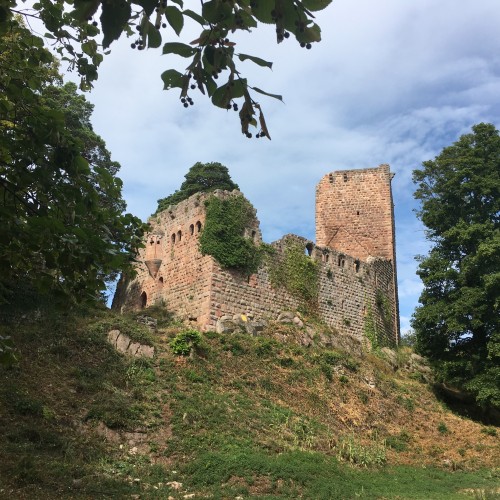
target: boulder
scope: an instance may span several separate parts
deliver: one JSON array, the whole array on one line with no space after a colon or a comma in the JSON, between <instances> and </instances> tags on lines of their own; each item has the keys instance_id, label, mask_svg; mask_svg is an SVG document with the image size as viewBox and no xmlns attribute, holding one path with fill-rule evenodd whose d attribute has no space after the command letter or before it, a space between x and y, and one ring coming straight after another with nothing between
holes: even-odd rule
<instances>
[{"instance_id":1,"label":"boulder","mask_svg":"<svg viewBox=\"0 0 500 500\"><path fill-rule=\"evenodd\" d=\"M234 320L227 316L221 316L223 317L219 318L216 324L216 332L220 334L233 333L238 329L238 325L237 324Z\"/></svg>"},{"instance_id":2,"label":"boulder","mask_svg":"<svg viewBox=\"0 0 500 500\"><path fill-rule=\"evenodd\" d=\"M278 316L278 322L285 323L292 323L294 319L295 315L293 312L287 311L282 311Z\"/></svg>"}]
</instances>

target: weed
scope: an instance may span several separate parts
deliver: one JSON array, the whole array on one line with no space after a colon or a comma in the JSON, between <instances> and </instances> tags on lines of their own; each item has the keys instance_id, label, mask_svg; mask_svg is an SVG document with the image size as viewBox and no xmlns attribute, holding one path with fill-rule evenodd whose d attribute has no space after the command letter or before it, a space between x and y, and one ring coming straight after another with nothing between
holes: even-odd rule
<instances>
[{"instance_id":1,"label":"weed","mask_svg":"<svg viewBox=\"0 0 500 500\"><path fill-rule=\"evenodd\" d=\"M399 404L409 412L413 412L415 408L415 404L412 398L408 397L403 397L402 395L398 395L396 399L397 403Z\"/></svg>"},{"instance_id":2,"label":"weed","mask_svg":"<svg viewBox=\"0 0 500 500\"><path fill-rule=\"evenodd\" d=\"M406 431L401 431L399 435L388 436L386 439L386 445L398 452L402 452L407 450L411 437Z\"/></svg>"},{"instance_id":3,"label":"weed","mask_svg":"<svg viewBox=\"0 0 500 500\"><path fill-rule=\"evenodd\" d=\"M349 381L348 377L344 375L340 375L339 380L342 384L347 384Z\"/></svg>"},{"instance_id":4,"label":"weed","mask_svg":"<svg viewBox=\"0 0 500 500\"><path fill-rule=\"evenodd\" d=\"M384 444L375 442L368 445L362 445L352 434L341 438L337 446L338 449L337 454L339 460L345 461L351 464L365 467L374 466L380 466L386 464L386 449Z\"/></svg>"},{"instance_id":5,"label":"weed","mask_svg":"<svg viewBox=\"0 0 500 500\"><path fill-rule=\"evenodd\" d=\"M365 392L360 392L358 395L358 396L360 400L363 404L367 404L369 400L369 397L367 393Z\"/></svg>"},{"instance_id":6,"label":"weed","mask_svg":"<svg viewBox=\"0 0 500 500\"><path fill-rule=\"evenodd\" d=\"M481 430L481 432L487 435L492 436L497 436L497 430L493 427L483 427Z\"/></svg>"},{"instance_id":7,"label":"weed","mask_svg":"<svg viewBox=\"0 0 500 500\"><path fill-rule=\"evenodd\" d=\"M258 344L255 349L257 356L262 357L268 357L272 355L274 350L276 346L276 342L272 340L263 338L265 339L258 339Z\"/></svg>"},{"instance_id":8,"label":"weed","mask_svg":"<svg viewBox=\"0 0 500 500\"><path fill-rule=\"evenodd\" d=\"M198 346L201 342L202 338L200 332L192 329L188 329L190 330L185 330L176 335L170 342L170 347L172 351L175 355L182 356L187 356L191 354L192 349Z\"/></svg>"},{"instance_id":9,"label":"weed","mask_svg":"<svg viewBox=\"0 0 500 500\"><path fill-rule=\"evenodd\" d=\"M439 423L437 428L439 433L443 434L447 434L449 431L445 423L441 421Z\"/></svg>"}]
</instances>

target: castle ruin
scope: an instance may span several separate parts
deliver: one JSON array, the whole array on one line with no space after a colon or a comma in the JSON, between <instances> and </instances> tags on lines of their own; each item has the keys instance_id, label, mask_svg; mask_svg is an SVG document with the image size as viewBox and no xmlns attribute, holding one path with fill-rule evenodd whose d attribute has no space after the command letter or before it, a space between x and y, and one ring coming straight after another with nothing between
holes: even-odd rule
<instances>
[{"instance_id":1,"label":"castle ruin","mask_svg":"<svg viewBox=\"0 0 500 500\"><path fill-rule=\"evenodd\" d=\"M387 164L376 168L336 171L323 176L316 189L316 243L295 235L287 235L272 244L279 258L289 244L301 245L304 252L318 264L318 288L316 312L321 319L339 332L386 345L396 345L399 340L399 319L395 251L395 233L391 181L393 176ZM216 191L208 193L199 193L149 218L150 230L145 237L145 246L139 252L135 266L137 274L133 279L122 277L117 287L112 308L122 310L134 310L161 303L178 316L204 330L214 330L221 319L243 314L247 317L274 320L281 312L301 310L301 301L284 287L273 287L269 266L264 262L255 273L249 276L241 271L222 268L212 256L201 254L198 241L206 220L205 202L212 196L223 198L239 195L239 192ZM259 222L255 214L244 235L259 246L262 242Z\"/></svg>"}]
</instances>

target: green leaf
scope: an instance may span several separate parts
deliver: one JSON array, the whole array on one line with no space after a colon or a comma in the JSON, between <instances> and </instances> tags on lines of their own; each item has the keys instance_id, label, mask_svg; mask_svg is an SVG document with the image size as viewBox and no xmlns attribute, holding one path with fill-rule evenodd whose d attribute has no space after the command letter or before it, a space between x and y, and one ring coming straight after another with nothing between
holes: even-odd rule
<instances>
[{"instance_id":1,"label":"green leaf","mask_svg":"<svg viewBox=\"0 0 500 500\"><path fill-rule=\"evenodd\" d=\"M256 87L249 87L254 91L267 96L274 98L283 102L283 99L281 95L272 94L264 91Z\"/></svg>"},{"instance_id":2,"label":"green leaf","mask_svg":"<svg viewBox=\"0 0 500 500\"><path fill-rule=\"evenodd\" d=\"M202 16L195 12L189 9L187 9L183 11L183 13L184 15L189 17L197 22L201 25L204 26L206 23L206 21Z\"/></svg>"},{"instance_id":3,"label":"green leaf","mask_svg":"<svg viewBox=\"0 0 500 500\"><path fill-rule=\"evenodd\" d=\"M333 0L302 0L302 3L305 8L310 11L317 11L325 9L332 1Z\"/></svg>"},{"instance_id":4,"label":"green leaf","mask_svg":"<svg viewBox=\"0 0 500 500\"><path fill-rule=\"evenodd\" d=\"M231 17L232 13L232 7L230 2L223 2L219 0L210 0L210 1L203 3L202 11L202 15L208 22L216 24L227 20Z\"/></svg>"},{"instance_id":5,"label":"green leaf","mask_svg":"<svg viewBox=\"0 0 500 500\"><path fill-rule=\"evenodd\" d=\"M161 45L162 39L160 32L156 28L152 23L148 21L147 36L147 43L149 48L157 48Z\"/></svg>"},{"instance_id":6,"label":"green leaf","mask_svg":"<svg viewBox=\"0 0 500 500\"><path fill-rule=\"evenodd\" d=\"M247 87L247 79L237 79L230 83L225 84L218 88L214 93L212 97L212 103L217 106L226 109L227 105L231 99L243 97Z\"/></svg>"},{"instance_id":7,"label":"green leaf","mask_svg":"<svg viewBox=\"0 0 500 500\"><path fill-rule=\"evenodd\" d=\"M270 2L269 0L255 0L252 5L251 9L252 13L260 22L268 24L273 24L274 22L273 18L271 13L274 8L274 2Z\"/></svg>"},{"instance_id":8,"label":"green leaf","mask_svg":"<svg viewBox=\"0 0 500 500\"><path fill-rule=\"evenodd\" d=\"M132 2L142 6L147 16L150 16L153 12L155 8L158 4L158 0L134 0L134 2Z\"/></svg>"},{"instance_id":9,"label":"green leaf","mask_svg":"<svg viewBox=\"0 0 500 500\"><path fill-rule=\"evenodd\" d=\"M321 41L321 29L317 24L313 23L313 25L305 28L303 32L295 31L295 34L297 41L307 43L313 42L317 42Z\"/></svg>"},{"instance_id":10,"label":"green leaf","mask_svg":"<svg viewBox=\"0 0 500 500\"><path fill-rule=\"evenodd\" d=\"M177 7L171 6L165 7L165 15L169 24L174 30L179 37L184 25L184 18L182 13Z\"/></svg>"},{"instance_id":11,"label":"green leaf","mask_svg":"<svg viewBox=\"0 0 500 500\"><path fill-rule=\"evenodd\" d=\"M197 51L196 49L185 44L178 42L170 42L164 44L163 49L163 54L174 54L178 55L182 57L190 57L194 55Z\"/></svg>"},{"instance_id":12,"label":"green leaf","mask_svg":"<svg viewBox=\"0 0 500 500\"><path fill-rule=\"evenodd\" d=\"M269 62L257 57L245 54L238 54L238 59L239 57L240 61L250 60L256 64L263 67L267 67L271 69L272 69L272 62Z\"/></svg>"},{"instance_id":13,"label":"green leaf","mask_svg":"<svg viewBox=\"0 0 500 500\"><path fill-rule=\"evenodd\" d=\"M179 72L173 69L169 69L162 73L161 77L164 83L164 90L168 90L172 88L182 88L183 84L183 75Z\"/></svg>"},{"instance_id":14,"label":"green leaf","mask_svg":"<svg viewBox=\"0 0 500 500\"><path fill-rule=\"evenodd\" d=\"M131 15L131 6L124 0L117 0L112 2L108 0L102 3L102 11L100 19L104 36L103 39L103 48L108 48L113 41L118 39L123 31L126 24L129 20Z\"/></svg>"},{"instance_id":15,"label":"green leaf","mask_svg":"<svg viewBox=\"0 0 500 500\"><path fill-rule=\"evenodd\" d=\"M183 1L181 0L171 0L172 2L177 4L178 5L182 8L183 8Z\"/></svg>"}]
</instances>

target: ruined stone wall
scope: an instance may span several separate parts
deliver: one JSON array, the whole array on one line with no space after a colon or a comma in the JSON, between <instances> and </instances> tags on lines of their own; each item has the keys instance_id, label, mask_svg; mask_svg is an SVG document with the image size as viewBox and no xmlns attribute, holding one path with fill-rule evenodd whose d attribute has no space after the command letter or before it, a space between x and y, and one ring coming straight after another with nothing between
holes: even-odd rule
<instances>
[{"instance_id":1,"label":"ruined stone wall","mask_svg":"<svg viewBox=\"0 0 500 500\"><path fill-rule=\"evenodd\" d=\"M368 337L380 344L394 345L398 339L397 293L393 263L393 233L392 202L390 198L390 173L387 165L374 169L330 173L318 184L316 212L318 245L300 236L288 235L272 244L279 256L289 243L302 245L306 254L319 264L319 289L317 311L320 318L341 333L348 333L359 338ZM113 303L115 309L137 309L155 304L163 304L180 318L196 323L200 329L214 329L219 319L223 317L246 314L257 319L276 319L281 312L300 310L301 300L288 292L284 286L273 288L268 266L262 265L256 273L249 276L235 270L223 269L211 256L202 256L199 250L199 237L205 224L205 200L214 195L222 198L241 194L237 192L216 191L212 193L199 193L150 218L150 230L145 239L145 248L141 249L137 258L136 277L131 280L123 279L119 282ZM258 219L255 214L245 231L245 236L258 244L262 242ZM347 238L348 230L331 233L332 220L353 226L359 239ZM361 194L359 202L353 200L359 190ZM361 222L365 213L371 223ZM333 209L341 211L337 218Z\"/></svg>"},{"instance_id":2,"label":"ruined stone wall","mask_svg":"<svg viewBox=\"0 0 500 500\"><path fill-rule=\"evenodd\" d=\"M205 205L206 195L199 194L181 202L160 213L153 216L148 220L150 230L145 239L145 248L141 249L137 257L136 278L119 283L112 308L136 309L154 304L162 304L182 318L202 324L209 322L209 312L210 292L214 262L210 256L202 256L198 248L198 240L205 222Z\"/></svg>"}]
</instances>

